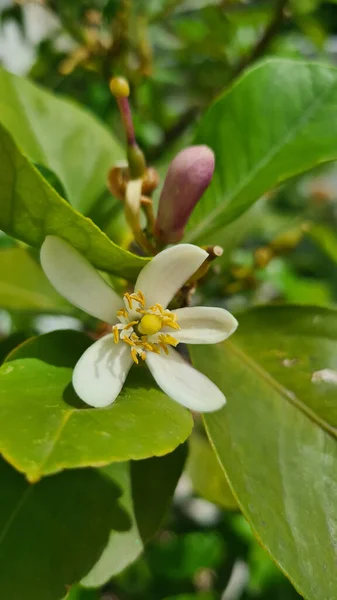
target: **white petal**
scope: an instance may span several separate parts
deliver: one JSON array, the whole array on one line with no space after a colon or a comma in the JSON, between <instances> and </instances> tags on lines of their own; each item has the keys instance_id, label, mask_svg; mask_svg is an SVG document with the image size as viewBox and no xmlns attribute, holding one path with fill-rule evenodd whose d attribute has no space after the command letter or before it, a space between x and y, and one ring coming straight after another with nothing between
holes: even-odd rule
<instances>
[{"instance_id":1,"label":"white petal","mask_svg":"<svg viewBox=\"0 0 337 600\"><path fill-rule=\"evenodd\" d=\"M126 185L126 202L131 213L135 216L139 215L140 207L141 196L142 184L142 178L138 179L132 180Z\"/></svg>"},{"instance_id":2,"label":"white petal","mask_svg":"<svg viewBox=\"0 0 337 600\"><path fill-rule=\"evenodd\" d=\"M154 378L161 389L169 396L176 401L189 409L201 412L211 412L219 409L225 404L226 400L219 388L209 379L204 375L195 369L180 356L176 350L169 348L169 355L147 352L146 362Z\"/></svg>"},{"instance_id":3,"label":"white petal","mask_svg":"<svg viewBox=\"0 0 337 600\"><path fill-rule=\"evenodd\" d=\"M232 334L238 326L237 320L225 309L214 307L188 307L173 311L177 316L177 321L181 329L176 331L166 327L165 331L170 332L171 335L180 342L195 344L208 344L221 342Z\"/></svg>"},{"instance_id":4,"label":"white petal","mask_svg":"<svg viewBox=\"0 0 337 600\"><path fill-rule=\"evenodd\" d=\"M136 282L135 291L139 290L144 294L147 305L153 305L159 302L165 309L176 293L183 285L198 269L208 256L206 251L196 246L189 244L181 244L167 249L161 252L152 259L141 271Z\"/></svg>"},{"instance_id":5,"label":"white petal","mask_svg":"<svg viewBox=\"0 0 337 600\"><path fill-rule=\"evenodd\" d=\"M122 300L102 278L88 260L63 239L55 236L47 236L41 248L40 258L42 267L49 280L58 292L74 305L93 316L109 323L115 323L117 319L116 315L117 311L124 306Z\"/></svg>"},{"instance_id":6,"label":"white petal","mask_svg":"<svg viewBox=\"0 0 337 600\"><path fill-rule=\"evenodd\" d=\"M81 399L91 406L98 407L104 407L114 402L121 390L125 381L127 375L133 362L131 356L129 347L124 343L115 344L112 333L101 338L88 348L76 364L73 374L73 385L76 392Z\"/></svg>"}]
</instances>

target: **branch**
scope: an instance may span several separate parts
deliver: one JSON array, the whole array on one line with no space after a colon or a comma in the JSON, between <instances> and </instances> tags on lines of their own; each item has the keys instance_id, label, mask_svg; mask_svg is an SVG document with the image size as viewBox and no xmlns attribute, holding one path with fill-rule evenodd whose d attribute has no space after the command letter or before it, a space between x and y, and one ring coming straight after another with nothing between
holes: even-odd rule
<instances>
[{"instance_id":1,"label":"branch","mask_svg":"<svg viewBox=\"0 0 337 600\"><path fill-rule=\"evenodd\" d=\"M193 122L196 118L199 111L199 108L195 106L188 108L173 125L172 127L164 131L164 136L162 141L156 146L147 150L146 157L149 163L158 160L161 156L167 149L167 147L175 141L180 135L184 133Z\"/></svg>"},{"instance_id":2,"label":"branch","mask_svg":"<svg viewBox=\"0 0 337 600\"><path fill-rule=\"evenodd\" d=\"M261 37L253 48L249 56L243 58L234 71L232 78L238 77L248 66L252 64L265 53L271 42L278 32L285 18L285 9L287 4L287 0L277 0L275 11L273 16L269 24Z\"/></svg>"}]
</instances>

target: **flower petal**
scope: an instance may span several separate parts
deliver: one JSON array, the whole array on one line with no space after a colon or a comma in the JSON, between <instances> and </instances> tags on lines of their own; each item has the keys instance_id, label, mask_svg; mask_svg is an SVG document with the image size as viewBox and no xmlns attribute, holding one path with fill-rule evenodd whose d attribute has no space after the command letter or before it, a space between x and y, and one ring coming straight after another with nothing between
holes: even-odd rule
<instances>
[{"instance_id":1,"label":"flower petal","mask_svg":"<svg viewBox=\"0 0 337 600\"><path fill-rule=\"evenodd\" d=\"M225 397L216 385L204 375L195 369L180 356L176 350L170 348L168 355L147 352L146 361L151 372L158 385L166 394L179 403L192 410L203 412L210 412L220 409L226 402Z\"/></svg>"},{"instance_id":2,"label":"flower petal","mask_svg":"<svg viewBox=\"0 0 337 600\"><path fill-rule=\"evenodd\" d=\"M110 323L116 323L116 312L124 306L122 300L103 279L86 258L61 238L54 236L47 236L41 248L40 258L42 267L49 280L58 292L74 305L91 315L103 321Z\"/></svg>"},{"instance_id":3,"label":"flower petal","mask_svg":"<svg viewBox=\"0 0 337 600\"><path fill-rule=\"evenodd\" d=\"M136 282L135 291L139 290L144 294L146 302L148 306L160 303L165 309L176 293L183 285L198 269L208 256L206 251L196 246L189 244L182 244L164 250L154 257L141 271Z\"/></svg>"},{"instance_id":4,"label":"flower petal","mask_svg":"<svg viewBox=\"0 0 337 600\"><path fill-rule=\"evenodd\" d=\"M101 338L88 348L76 364L73 374L73 385L76 392L81 399L91 406L98 407L104 407L109 405L114 402L121 390L125 381L127 375L133 362L131 357L130 350L125 343L114 344L113 334L109 334Z\"/></svg>"},{"instance_id":5,"label":"flower petal","mask_svg":"<svg viewBox=\"0 0 337 600\"><path fill-rule=\"evenodd\" d=\"M141 196L142 184L142 179L130 180L126 187L126 196L125 200L128 206L129 210L134 216L138 216L140 209Z\"/></svg>"},{"instance_id":6,"label":"flower petal","mask_svg":"<svg viewBox=\"0 0 337 600\"><path fill-rule=\"evenodd\" d=\"M178 309L173 312L177 315L177 321L181 329L173 332L170 328L166 327L165 330L170 332L176 340L180 342L194 344L209 344L221 342L232 334L238 326L237 320L225 309L214 307L188 307L186 308Z\"/></svg>"}]
</instances>

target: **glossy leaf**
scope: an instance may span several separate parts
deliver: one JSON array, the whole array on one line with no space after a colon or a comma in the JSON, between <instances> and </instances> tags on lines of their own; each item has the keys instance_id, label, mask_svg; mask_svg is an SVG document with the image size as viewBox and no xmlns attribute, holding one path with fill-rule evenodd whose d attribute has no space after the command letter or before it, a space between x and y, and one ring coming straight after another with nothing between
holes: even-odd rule
<instances>
[{"instance_id":1,"label":"glossy leaf","mask_svg":"<svg viewBox=\"0 0 337 600\"><path fill-rule=\"evenodd\" d=\"M77 398L71 383L72 370L80 356L90 344L90 340L82 333L71 331L56 331L26 342L10 355L0 371L0 450L5 458L17 469L25 474L30 481L35 481L44 475L54 473L63 469L90 466L99 466L111 463L169 453L188 437L192 429L193 421L189 412L169 398L157 388L145 366L133 368L119 397L112 405L104 409L90 408Z\"/></svg>"},{"instance_id":2,"label":"glossy leaf","mask_svg":"<svg viewBox=\"0 0 337 600\"><path fill-rule=\"evenodd\" d=\"M159 527L167 509L182 471L186 456L186 450L185 446L179 446L174 452L161 457L155 457L145 460L130 462L130 468L126 471L123 464L116 464L106 467L102 472L113 473L114 478L118 477L118 480L124 491L121 500L121 504L130 516L131 526L128 532L112 531L107 545L99 561L87 576L82 581L82 586L93 587L101 586L135 560L142 552L146 543L154 534Z\"/></svg>"},{"instance_id":3,"label":"glossy leaf","mask_svg":"<svg viewBox=\"0 0 337 600\"><path fill-rule=\"evenodd\" d=\"M186 241L201 243L216 242L216 232L237 218L268 190L283 181L314 166L337 158L337 125L335 117L335 109L337 101L337 70L327 65L288 60L271 59L247 71L232 88L217 100L200 121L195 143L208 145L214 150L216 157L216 166L212 184L196 207L190 220Z\"/></svg>"},{"instance_id":4,"label":"glossy leaf","mask_svg":"<svg viewBox=\"0 0 337 600\"><path fill-rule=\"evenodd\" d=\"M93 265L100 269L126 277L135 277L147 261L124 250L115 244L90 220L78 213L64 200L58 194L20 152L9 133L0 126L0 228L8 234L33 246L40 246L47 234L59 235L71 244L87 257Z\"/></svg>"},{"instance_id":5,"label":"glossy leaf","mask_svg":"<svg viewBox=\"0 0 337 600\"><path fill-rule=\"evenodd\" d=\"M308 600L331 600L335 597L336 581L334 575L336 562L337 496L337 356L335 351L337 338L337 313L326 309L302 307L271 307L254 310L241 317L238 331L230 341L208 348L206 354L202 346L191 348L194 364L211 378L226 394L229 403L220 411L204 418L210 438L240 506L262 544L269 552L300 593Z\"/></svg>"},{"instance_id":6,"label":"glossy leaf","mask_svg":"<svg viewBox=\"0 0 337 600\"><path fill-rule=\"evenodd\" d=\"M0 250L0 308L11 310L15 310L61 312L63 313L73 309L55 290L51 285L40 267L26 250L19 247Z\"/></svg>"},{"instance_id":7,"label":"glossy leaf","mask_svg":"<svg viewBox=\"0 0 337 600\"><path fill-rule=\"evenodd\" d=\"M112 165L123 157L123 152L118 142L98 120L86 110L73 102L56 96L25 79L0 69L0 121L13 136L18 146L29 159L48 168L58 176L64 187L71 204L82 212L87 213L106 187L107 174Z\"/></svg>"},{"instance_id":8,"label":"glossy leaf","mask_svg":"<svg viewBox=\"0 0 337 600\"><path fill-rule=\"evenodd\" d=\"M193 486L195 492L207 500L219 505L228 510L237 509L237 503L223 475L223 471L213 450L207 438L198 433L193 433L189 440L189 455L187 465L187 472L192 482Z\"/></svg>"},{"instance_id":9,"label":"glossy leaf","mask_svg":"<svg viewBox=\"0 0 337 600\"><path fill-rule=\"evenodd\" d=\"M183 448L178 448L175 452L162 458L140 461L132 466L132 475L129 463L115 464L103 469L83 469L70 471L47 478L37 484L31 485L19 474L3 461L0 462L0 555L2 567L2 575L0 579L0 597L14 600L59 600L65 596L67 589L89 572L88 580L99 584L99 578L105 581L129 564L142 552L145 541L139 533L142 517L141 510L135 516L135 508L138 508L139 494L134 489L133 478L138 469L146 475L142 492L155 509L148 534L152 536L158 528L183 466L185 454ZM155 496L147 485L152 474L156 473L159 467L153 465L153 461L162 462L162 468L168 473L168 482L165 487L165 492L160 491ZM90 600L96 597L92 591L77 586L67 595L67 600ZM20 578L16 575L20 564Z\"/></svg>"}]
</instances>

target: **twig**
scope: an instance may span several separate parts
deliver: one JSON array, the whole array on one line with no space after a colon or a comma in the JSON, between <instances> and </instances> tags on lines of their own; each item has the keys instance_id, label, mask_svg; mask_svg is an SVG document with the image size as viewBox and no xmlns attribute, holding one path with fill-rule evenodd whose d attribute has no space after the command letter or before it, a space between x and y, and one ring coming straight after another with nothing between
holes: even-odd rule
<instances>
[{"instance_id":1,"label":"twig","mask_svg":"<svg viewBox=\"0 0 337 600\"><path fill-rule=\"evenodd\" d=\"M287 0L277 0L274 14L269 24L249 55L243 58L241 62L236 67L232 75L232 79L237 77L250 65L263 55L266 50L277 33L285 18L285 9L287 4Z\"/></svg>"},{"instance_id":2,"label":"twig","mask_svg":"<svg viewBox=\"0 0 337 600\"><path fill-rule=\"evenodd\" d=\"M146 153L147 158L149 162L156 161L166 151L168 146L174 142L192 123L196 118L199 112L199 108L195 106L193 107L189 107L172 126L164 132L163 140L158 145L154 147L149 149Z\"/></svg>"}]
</instances>

